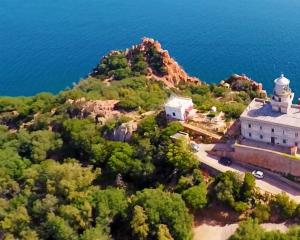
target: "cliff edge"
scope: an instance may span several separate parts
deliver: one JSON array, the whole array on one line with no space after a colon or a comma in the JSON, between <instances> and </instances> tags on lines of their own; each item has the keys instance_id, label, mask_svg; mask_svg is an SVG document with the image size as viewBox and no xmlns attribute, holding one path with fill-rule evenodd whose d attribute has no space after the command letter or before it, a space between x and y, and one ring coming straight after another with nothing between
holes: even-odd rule
<instances>
[{"instance_id":1,"label":"cliff edge","mask_svg":"<svg viewBox=\"0 0 300 240\"><path fill-rule=\"evenodd\" d=\"M129 76L134 76L145 75L150 79L161 81L168 87L175 87L180 84L185 83L190 83L201 84L201 82L198 78L189 76L179 64L169 55L168 51L163 49L160 43L150 38L143 38L141 43L133 46L125 51L111 51L108 55L103 57L100 62L91 74L94 77L103 78L109 76L111 80L120 80ZM106 70L110 68L110 72Z\"/></svg>"}]
</instances>

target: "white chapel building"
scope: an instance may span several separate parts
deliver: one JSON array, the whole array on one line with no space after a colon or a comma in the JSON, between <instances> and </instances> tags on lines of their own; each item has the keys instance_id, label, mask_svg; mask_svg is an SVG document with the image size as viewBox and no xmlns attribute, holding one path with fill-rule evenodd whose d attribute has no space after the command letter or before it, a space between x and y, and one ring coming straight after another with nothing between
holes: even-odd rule
<instances>
[{"instance_id":1,"label":"white chapel building","mask_svg":"<svg viewBox=\"0 0 300 240\"><path fill-rule=\"evenodd\" d=\"M165 105L165 110L167 118L170 119L184 121L193 116L195 112L193 106L193 102L191 98L181 97L173 95L167 100L167 101Z\"/></svg>"},{"instance_id":2,"label":"white chapel building","mask_svg":"<svg viewBox=\"0 0 300 240\"><path fill-rule=\"evenodd\" d=\"M293 104L294 94L290 88L290 80L288 79L282 74L279 78L275 79L275 86L272 98L268 101L261 99L254 99L240 117L241 123L241 133L244 138L287 147L293 147L295 146L300 147L300 100L297 104Z\"/></svg>"}]
</instances>

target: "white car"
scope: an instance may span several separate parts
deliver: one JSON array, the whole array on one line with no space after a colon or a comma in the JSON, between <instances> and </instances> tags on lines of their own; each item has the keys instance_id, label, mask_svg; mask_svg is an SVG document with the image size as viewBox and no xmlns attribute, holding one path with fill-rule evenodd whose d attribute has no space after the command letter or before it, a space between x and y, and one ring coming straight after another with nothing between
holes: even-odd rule
<instances>
[{"instance_id":1,"label":"white car","mask_svg":"<svg viewBox=\"0 0 300 240\"><path fill-rule=\"evenodd\" d=\"M257 178L259 179L263 179L264 177L264 173L263 172L259 170L256 170L252 172L252 175Z\"/></svg>"},{"instance_id":2,"label":"white car","mask_svg":"<svg viewBox=\"0 0 300 240\"><path fill-rule=\"evenodd\" d=\"M191 143L191 147L193 151L198 152L200 151L200 145L195 143Z\"/></svg>"}]
</instances>

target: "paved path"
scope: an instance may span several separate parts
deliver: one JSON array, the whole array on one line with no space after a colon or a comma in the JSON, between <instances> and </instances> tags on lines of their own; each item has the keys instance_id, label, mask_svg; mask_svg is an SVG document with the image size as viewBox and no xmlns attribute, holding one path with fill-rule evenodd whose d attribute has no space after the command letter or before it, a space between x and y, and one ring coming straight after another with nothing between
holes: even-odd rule
<instances>
[{"instance_id":1,"label":"paved path","mask_svg":"<svg viewBox=\"0 0 300 240\"><path fill-rule=\"evenodd\" d=\"M300 191L294 187L273 176L269 175L265 171L265 176L263 180L256 180L256 186L263 191L268 193L275 194L285 192L289 195L291 199L295 200L298 203L300 203ZM196 155L200 161L209 166L221 172L234 171L243 174L252 170L241 165L234 163L229 166L225 166L219 163L217 157L208 155L207 151L211 150L215 145L213 144L201 144L201 149Z\"/></svg>"}]
</instances>

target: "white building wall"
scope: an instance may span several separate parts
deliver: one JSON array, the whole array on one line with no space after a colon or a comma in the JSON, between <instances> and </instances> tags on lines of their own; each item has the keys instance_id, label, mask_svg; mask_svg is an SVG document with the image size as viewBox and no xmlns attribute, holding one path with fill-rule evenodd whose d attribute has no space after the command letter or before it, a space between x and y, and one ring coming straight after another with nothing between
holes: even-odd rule
<instances>
[{"instance_id":1,"label":"white building wall","mask_svg":"<svg viewBox=\"0 0 300 240\"><path fill-rule=\"evenodd\" d=\"M167 106L165 107L166 115L168 116L175 119L181 120L185 120L184 115L184 109L181 107L173 107Z\"/></svg>"},{"instance_id":2,"label":"white building wall","mask_svg":"<svg viewBox=\"0 0 300 240\"><path fill-rule=\"evenodd\" d=\"M254 121L241 119L241 128L242 136L246 138L246 139L250 139L267 143L271 143L274 138L274 144L289 147L297 145L297 143L300 148L300 129L296 128L289 127L276 125L274 124Z\"/></svg>"}]
</instances>

